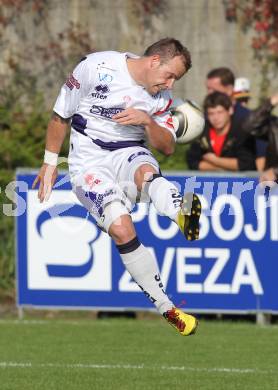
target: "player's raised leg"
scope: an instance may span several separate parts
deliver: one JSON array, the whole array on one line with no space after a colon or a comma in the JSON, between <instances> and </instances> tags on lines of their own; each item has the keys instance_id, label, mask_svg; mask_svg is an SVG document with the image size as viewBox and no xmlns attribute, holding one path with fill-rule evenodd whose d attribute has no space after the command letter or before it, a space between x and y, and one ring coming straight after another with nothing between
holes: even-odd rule
<instances>
[{"instance_id":1,"label":"player's raised leg","mask_svg":"<svg viewBox=\"0 0 278 390\"><path fill-rule=\"evenodd\" d=\"M163 177L154 167L149 164L144 164L139 167L135 173L135 182L140 190L147 192L155 207L159 215L166 216L176 222L187 240L195 240L199 238L199 220L201 213L201 204L197 195L192 193L187 193L182 197L176 186Z\"/></svg>"},{"instance_id":2,"label":"player's raised leg","mask_svg":"<svg viewBox=\"0 0 278 390\"><path fill-rule=\"evenodd\" d=\"M152 165L148 164L141 164L135 172L134 180L139 190L147 192L155 207L159 214L167 216L177 223L187 239L192 239L187 236L192 229L196 233L191 236L193 240L198 238L199 232L200 203L198 197L193 194L187 194L183 199L176 187L166 179L162 177ZM172 307L163 313L166 320L182 335L190 335L195 333L198 324L197 319L193 316L185 313L173 305Z\"/></svg>"},{"instance_id":3,"label":"player's raised leg","mask_svg":"<svg viewBox=\"0 0 278 390\"><path fill-rule=\"evenodd\" d=\"M197 321L195 317L185 313L181 310L176 308L167 295L161 280L157 262L148 249L141 244L136 234L133 224L129 215L123 215L110 225L109 233L115 242L123 262L126 268L143 292L151 301L155 305L157 309L174 328L182 335L187 336L195 333L197 326Z\"/></svg>"}]
</instances>

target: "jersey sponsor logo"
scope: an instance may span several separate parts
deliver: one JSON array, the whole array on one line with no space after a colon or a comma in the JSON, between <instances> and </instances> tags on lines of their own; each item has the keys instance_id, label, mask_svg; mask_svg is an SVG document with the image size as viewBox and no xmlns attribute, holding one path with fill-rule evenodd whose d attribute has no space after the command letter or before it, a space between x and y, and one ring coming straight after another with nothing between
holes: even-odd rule
<instances>
[{"instance_id":1,"label":"jersey sponsor logo","mask_svg":"<svg viewBox=\"0 0 278 390\"><path fill-rule=\"evenodd\" d=\"M107 98L106 94L110 92L109 87L105 84L100 84L96 86L95 89L96 92L95 92L91 94L93 98L100 99L104 100L105 99Z\"/></svg>"},{"instance_id":2,"label":"jersey sponsor logo","mask_svg":"<svg viewBox=\"0 0 278 390\"><path fill-rule=\"evenodd\" d=\"M71 74L68 78L65 83L67 87L72 91L75 86L78 89L80 89L80 84L76 78Z\"/></svg>"},{"instance_id":3,"label":"jersey sponsor logo","mask_svg":"<svg viewBox=\"0 0 278 390\"><path fill-rule=\"evenodd\" d=\"M109 89L107 85L105 85L99 84L101 85L97 85L95 88L96 91L99 92L105 93L104 94L109 92Z\"/></svg>"},{"instance_id":4,"label":"jersey sponsor logo","mask_svg":"<svg viewBox=\"0 0 278 390\"><path fill-rule=\"evenodd\" d=\"M109 189L111 190L107 190L103 193L98 193L91 191L85 193L85 197L89 198L91 201L92 209L92 213L96 213L100 217L102 216L104 209L105 204L107 204L114 200L116 196L116 191L113 189Z\"/></svg>"},{"instance_id":5,"label":"jersey sponsor logo","mask_svg":"<svg viewBox=\"0 0 278 390\"><path fill-rule=\"evenodd\" d=\"M94 174L88 174L85 176L85 180L86 184L90 187L90 189L94 187L96 185L100 184L101 182L101 180L97 178L96 178Z\"/></svg>"},{"instance_id":6,"label":"jersey sponsor logo","mask_svg":"<svg viewBox=\"0 0 278 390\"><path fill-rule=\"evenodd\" d=\"M99 79L100 82L104 82L111 83L113 79L113 76L109 75L111 74L103 73L98 73Z\"/></svg>"},{"instance_id":7,"label":"jersey sponsor logo","mask_svg":"<svg viewBox=\"0 0 278 390\"><path fill-rule=\"evenodd\" d=\"M105 108L101 106L93 105L90 110L90 114L91 113L95 115L101 116L108 119L112 119L113 116L123 111L124 110L123 108L115 107L109 108Z\"/></svg>"},{"instance_id":8,"label":"jersey sponsor logo","mask_svg":"<svg viewBox=\"0 0 278 390\"><path fill-rule=\"evenodd\" d=\"M147 156L151 156L151 154L145 151L139 151L141 152L134 153L129 156L128 161L129 162L133 161L136 157L147 155Z\"/></svg>"}]
</instances>

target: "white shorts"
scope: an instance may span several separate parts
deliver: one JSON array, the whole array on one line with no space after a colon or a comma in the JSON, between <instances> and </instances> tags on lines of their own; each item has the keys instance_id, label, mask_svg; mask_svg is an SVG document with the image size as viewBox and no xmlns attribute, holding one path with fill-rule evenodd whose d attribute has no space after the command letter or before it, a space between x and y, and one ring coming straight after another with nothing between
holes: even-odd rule
<instances>
[{"instance_id":1,"label":"white shorts","mask_svg":"<svg viewBox=\"0 0 278 390\"><path fill-rule=\"evenodd\" d=\"M119 149L112 151L105 150L94 144L90 138L72 130L70 139L69 168L73 190L82 204L87 208L98 224L103 230L108 231L109 227L119 216L130 213L134 206L139 201L149 202L148 196L139 193L134 182L134 174L138 167L147 163L151 165L159 172L159 164L148 149L140 146L136 146Z\"/></svg>"}]
</instances>

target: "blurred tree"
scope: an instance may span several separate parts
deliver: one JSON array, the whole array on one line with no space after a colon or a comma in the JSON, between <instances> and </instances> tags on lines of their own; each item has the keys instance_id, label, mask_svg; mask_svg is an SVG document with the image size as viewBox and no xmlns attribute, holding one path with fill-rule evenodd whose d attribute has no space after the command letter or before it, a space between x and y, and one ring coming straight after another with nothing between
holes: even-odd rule
<instances>
[{"instance_id":1,"label":"blurred tree","mask_svg":"<svg viewBox=\"0 0 278 390\"><path fill-rule=\"evenodd\" d=\"M251 44L254 51L254 55L261 65L262 75L261 88L262 96L265 96L269 94L269 89L272 77L277 77L278 63L278 0L223 0L226 8L226 19L230 22L237 22L241 25L242 30L246 32L250 30L252 31L252 40Z\"/></svg>"}]
</instances>

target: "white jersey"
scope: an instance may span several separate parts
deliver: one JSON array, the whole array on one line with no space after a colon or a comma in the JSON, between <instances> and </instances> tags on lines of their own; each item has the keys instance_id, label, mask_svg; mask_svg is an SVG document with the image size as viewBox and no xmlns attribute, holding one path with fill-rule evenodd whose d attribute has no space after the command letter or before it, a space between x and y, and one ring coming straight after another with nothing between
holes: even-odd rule
<instances>
[{"instance_id":1,"label":"white jersey","mask_svg":"<svg viewBox=\"0 0 278 390\"><path fill-rule=\"evenodd\" d=\"M130 107L144 111L150 115L157 123L170 131L176 140L175 133L172 124L169 109L172 102L171 94L168 90L162 91L152 96L141 86L137 84L131 77L127 67L127 57L138 58L135 54L127 53L121 53L113 51L108 51L90 54L81 61L61 89L53 110L63 118L72 118L71 128L93 139L99 146L108 145L104 149L114 150L114 145L125 146L132 146L134 142L146 142L144 126L126 125L119 124L112 120L112 116ZM131 140L131 145L127 144ZM113 145L112 149L109 145Z\"/></svg>"}]
</instances>

